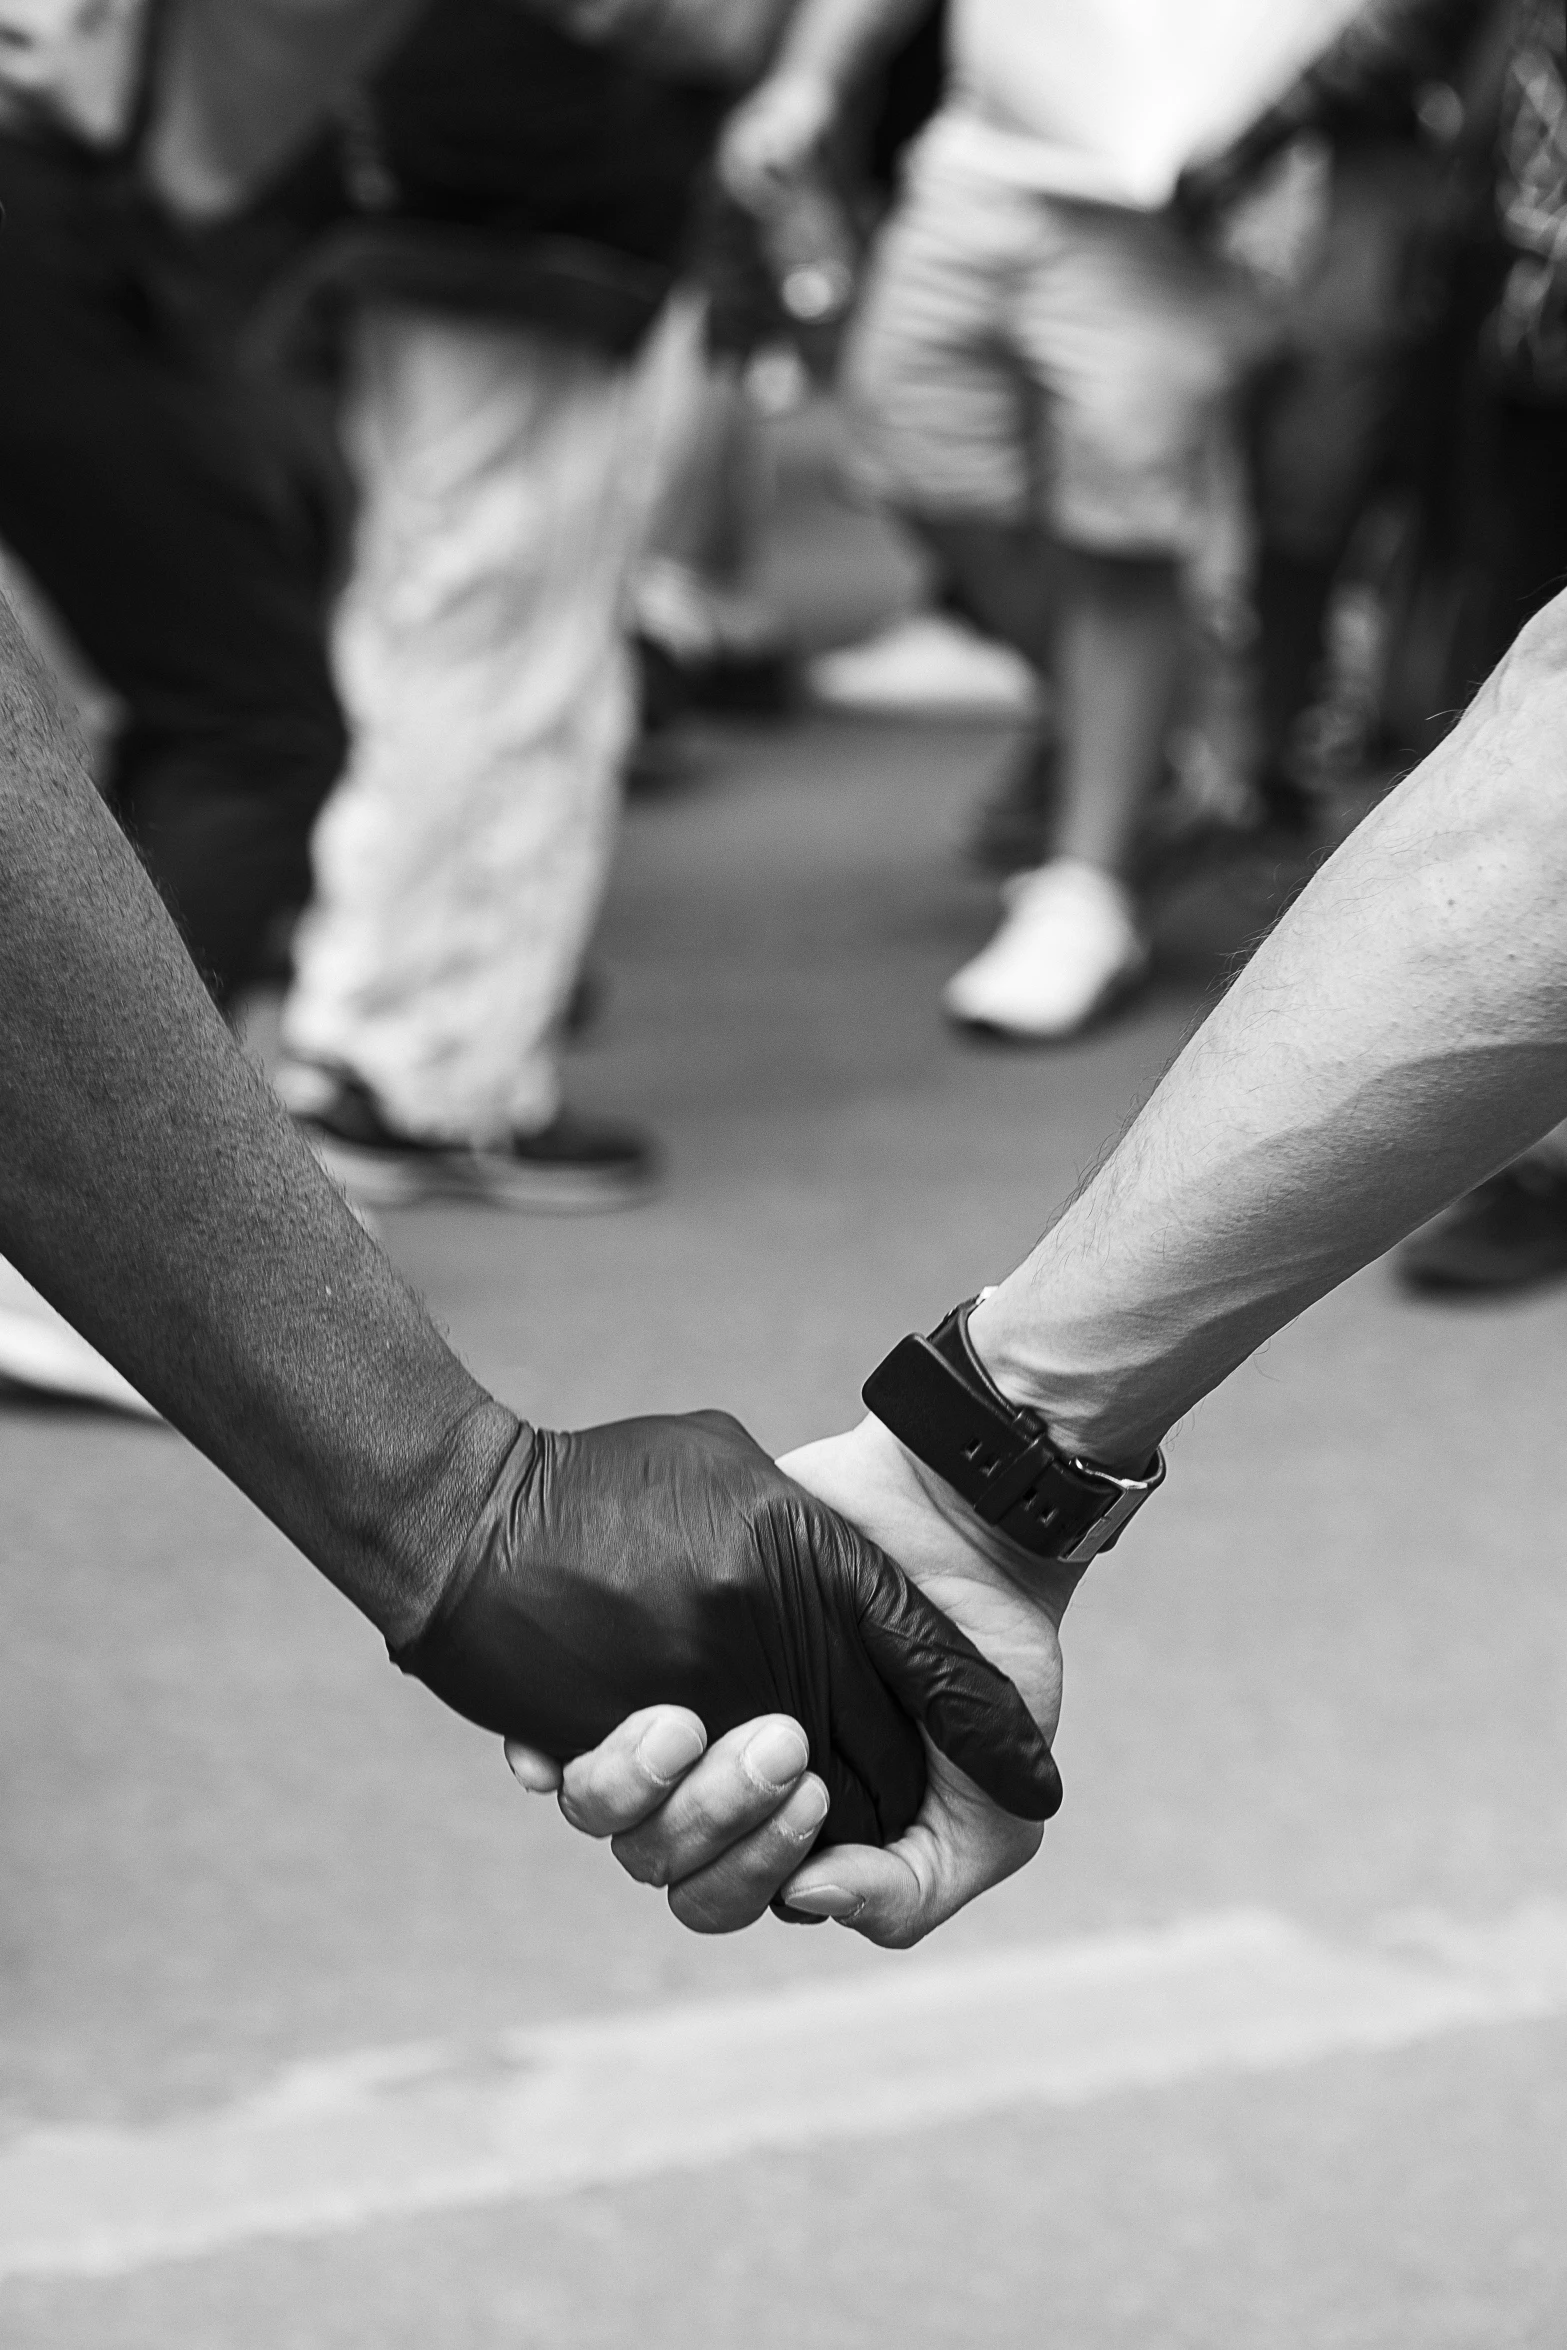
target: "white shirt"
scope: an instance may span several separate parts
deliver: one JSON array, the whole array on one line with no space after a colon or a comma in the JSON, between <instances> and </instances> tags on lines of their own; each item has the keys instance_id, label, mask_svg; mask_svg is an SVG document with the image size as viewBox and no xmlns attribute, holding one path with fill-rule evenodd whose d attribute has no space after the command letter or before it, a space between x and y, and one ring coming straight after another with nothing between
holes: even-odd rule
<instances>
[{"instance_id":1,"label":"white shirt","mask_svg":"<svg viewBox=\"0 0 1567 2350\"><path fill-rule=\"evenodd\" d=\"M1363 0L954 0L950 34L950 97L925 138L931 150L963 168L1045 190L1153 210L1167 202L1186 163L1220 150L1293 82L1363 5Z\"/></svg>"}]
</instances>

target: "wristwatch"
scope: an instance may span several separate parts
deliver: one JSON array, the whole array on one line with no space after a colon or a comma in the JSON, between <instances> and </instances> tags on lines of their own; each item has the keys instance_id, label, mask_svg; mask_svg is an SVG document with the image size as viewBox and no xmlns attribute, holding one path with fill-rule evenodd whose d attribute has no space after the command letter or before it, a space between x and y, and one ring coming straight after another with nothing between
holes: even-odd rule
<instances>
[{"instance_id":1,"label":"wristwatch","mask_svg":"<svg viewBox=\"0 0 1567 2350\"><path fill-rule=\"evenodd\" d=\"M905 1446L956 1490L980 1518L1040 1558L1082 1565L1113 1545L1131 1517L1165 1477L1165 1462L1159 1449L1138 1477L1124 1477L1061 1450L1043 1417L1008 1400L989 1377L974 1349L967 1327L977 1296L954 1308L928 1336L911 1334L899 1342L866 1381L862 1393L867 1407Z\"/></svg>"}]
</instances>

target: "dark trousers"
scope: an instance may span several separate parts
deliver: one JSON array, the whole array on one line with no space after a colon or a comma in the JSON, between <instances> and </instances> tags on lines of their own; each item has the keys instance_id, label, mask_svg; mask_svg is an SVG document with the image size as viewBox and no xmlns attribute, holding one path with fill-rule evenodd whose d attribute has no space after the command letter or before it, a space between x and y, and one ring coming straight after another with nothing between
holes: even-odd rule
<instances>
[{"instance_id":1,"label":"dark trousers","mask_svg":"<svg viewBox=\"0 0 1567 2350\"><path fill-rule=\"evenodd\" d=\"M308 829L345 756L345 734L326 659L321 590L304 515L293 515L283 467L269 464L266 435L226 365L212 301L189 254L141 207L118 168L69 149L0 138L0 536L35 576L127 713L110 780L110 798L220 1002L252 976L272 917L308 894Z\"/></svg>"},{"instance_id":2,"label":"dark trousers","mask_svg":"<svg viewBox=\"0 0 1567 2350\"><path fill-rule=\"evenodd\" d=\"M1469 572L1468 610L1457 654L1454 701L1466 700L1504 653L1522 626L1567 585L1567 406L1535 405L1481 382L1468 412L1462 505L1464 552Z\"/></svg>"},{"instance_id":3,"label":"dark trousers","mask_svg":"<svg viewBox=\"0 0 1567 2350\"><path fill-rule=\"evenodd\" d=\"M1286 352L1257 385L1250 425L1259 528L1258 599L1261 705L1268 772L1276 781L1286 777L1295 724L1315 695L1329 601L1357 527L1375 497L1391 490L1414 496L1430 468L1434 439L1461 383L1464 343L1450 318L1454 303L1441 170L1410 138L1367 136L1337 156L1324 245L1316 267L1290 301Z\"/></svg>"}]
</instances>

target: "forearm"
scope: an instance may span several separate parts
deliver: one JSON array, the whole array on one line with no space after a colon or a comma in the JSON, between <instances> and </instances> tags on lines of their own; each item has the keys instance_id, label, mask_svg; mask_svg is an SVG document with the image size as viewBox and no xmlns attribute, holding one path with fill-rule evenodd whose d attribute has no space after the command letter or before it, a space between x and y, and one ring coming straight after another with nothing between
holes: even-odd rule
<instances>
[{"instance_id":1,"label":"forearm","mask_svg":"<svg viewBox=\"0 0 1567 2350\"><path fill-rule=\"evenodd\" d=\"M930 10L931 0L803 0L790 21L771 68L774 75L811 80L829 89L839 101L881 63Z\"/></svg>"},{"instance_id":2,"label":"forearm","mask_svg":"<svg viewBox=\"0 0 1567 2350\"><path fill-rule=\"evenodd\" d=\"M396 1641L417 1631L515 1432L515 1423L469 1376L345 1208L217 1016L161 905L88 781L79 748L8 608L0 603L0 1125L0 1249Z\"/></svg>"},{"instance_id":3,"label":"forearm","mask_svg":"<svg viewBox=\"0 0 1567 2350\"><path fill-rule=\"evenodd\" d=\"M1567 1107L1567 599L1560 598L1522 637L1453 734L1357 831L1301 896L1176 1062L1118 1147L1024 1263L973 1316L974 1340L1005 1390L1044 1411L1078 1450L1114 1465L1136 1466L1167 1427L1285 1322L1551 1125Z\"/></svg>"}]
</instances>

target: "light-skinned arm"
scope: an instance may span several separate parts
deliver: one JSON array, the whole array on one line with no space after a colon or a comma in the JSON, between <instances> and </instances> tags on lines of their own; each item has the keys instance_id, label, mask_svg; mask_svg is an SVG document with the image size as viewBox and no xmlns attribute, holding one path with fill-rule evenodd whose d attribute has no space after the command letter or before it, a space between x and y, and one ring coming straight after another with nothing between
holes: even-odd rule
<instances>
[{"instance_id":1,"label":"light-skinned arm","mask_svg":"<svg viewBox=\"0 0 1567 2350\"><path fill-rule=\"evenodd\" d=\"M1169 1428L1277 1329L1557 1121L1567 1109L1567 595L1530 624L1444 744L1389 796L1317 875L1178 1058L1120 1142L1020 1266L972 1315L970 1335L1006 1395L1043 1413L1066 1447L1111 1467L1135 1471ZM983 1530L946 1486L873 1420L788 1458L788 1470L891 1549L1006 1667L1053 1726L1060 1668L1055 1632L1069 1589ZM911 1943L1027 1858L1038 1842L939 1770L914 1829L886 1851L846 1848L812 1857L781 1889L792 1910L838 1917L880 1943ZM699 1849L688 1827L702 1788L700 1764L667 1832L660 1793L587 1756L571 1766L563 1793L568 1814L591 1832L629 1834L639 1873L668 1882ZM720 1801L705 1815L702 1865L724 1850L726 1898L744 1883L753 1913L765 1868L727 1828ZM952 1301L928 1300L930 1322Z\"/></svg>"},{"instance_id":2,"label":"light-skinned arm","mask_svg":"<svg viewBox=\"0 0 1567 2350\"><path fill-rule=\"evenodd\" d=\"M1113 1466L1140 1462L1163 1433L1279 1327L1554 1124L1567 1108L1567 596L1531 622L1447 740L1363 823L1282 920L1174 1064L1119 1146L1021 1265L975 1313L970 1327L992 1375L1009 1395L1044 1412L1073 1448Z\"/></svg>"},{"instance_id":3,"label":"light-skinned arm","mask_svg":"<svg viewBox=\"0 0 1567 2350\"><path fill-rule=\"evenodd\" d=\"M762 213L808 164L832 130L849 95L930 9L931 0L801 0L778 46L767 76L730 116L720 140L718 161L721 178L738 201Z\"/></svg>"}]
</instances>

